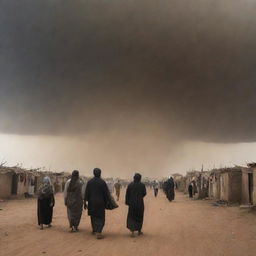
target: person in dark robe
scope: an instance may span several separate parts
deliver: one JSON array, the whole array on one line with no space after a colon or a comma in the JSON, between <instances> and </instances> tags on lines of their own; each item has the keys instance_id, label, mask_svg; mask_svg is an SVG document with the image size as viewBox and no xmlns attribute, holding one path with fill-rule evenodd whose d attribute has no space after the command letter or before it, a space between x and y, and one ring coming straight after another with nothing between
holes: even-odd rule
<instances>
[{"instance_id":1,"label":"person in dark robe","mask_svg":"<svg viewBox=\"0 0 256 256\"><path fill-rule=\"evenodd\" d=\"M174 181L172 177L169 177L168 181L167 179L165 190L166 188L166 194L167 198L170 202L174 200L175 196L175 190L174 192L175 186Z\"/></svg>"},{"instance_id":2,"label":"person in dark robe","mask_svg":"<svg viewBox=\"0 0 256 256\"><path fill-rule=\"evenodd\" d=\"M126 192L126 205L128 205L129 206L127 218L127 228L132 232L131 236L134 237L134 232L138 230L138 235L143 235L142 228L144 216L144 198L146 195L146 189L145 185L141 182L141 175L137 172L134 176L134 181L128 185Z\"/></svg>"},{"instance_id":3,"label":"person in dark robe","mask_svg":"<svg viewBox=\"0 0 256 256\"><path fill-rule=\"evenodd\" d=\"M167 197L167 181L164 181L162 187L164 193Z\"/></svg>"},{"instance_id":4,"label":"person in dark robe","mask_svg":"<svg viewBox=\"0 0 256 256\"><path fill-rule=\"evenodd\" d=\"M105 224L105 210L107 206L107 204L111 201L110 194L109 190L106 183L102 178L101 180L101 171L98 167L93 170L94 178L88 181L85 192L85 208L87 207L88 208L88 214L91 218L92 234L96 235L97 239L101 239L103 238L102 233L103 228ZM86 205L86 201L88 202L88 206L87 206Z\"/></svg>"},{"instance_id":5,"label":"person in dark robe","mask_svg":"<svg viewBox=\"0 0 256 256\"><path fill-rule=\"evenodd\" d=\"M189 198L193 198L193 183L191 182L188 187L189 197Z\"/></svg>"},{"instance_id":6,"label":"person in dark robe","mask_svg":"<svg viewBox=\"0 0 256 256\"><path fill-rule=\"evenodd\" d=\"M43 179L43 183L40 185L39 190L37 203L38 207L37 208L38 220L38 224L40 227L40 229L43 229L43 225L48 225L48 227L51 227L53 211L53 209L55 202L53 188L49 177L44 177Z\"/></svg>"},{"instance_id":7,"label":"person in dark robe","mask_svg":"<svg viewBox=\"0 0 256 256\"><path fill-rule=\"evenodd\" d=\"M83 183L80 179L79 176L79 171L75 170L72 173L72 177L66 182L64 192L64 198L65 204L67 208L67 213L70 226L71 230L71 232L76 232L78 231L78 227L80 223L81 218L83 209L83 195L82 191Z\"/></svg>"}]
</instances>

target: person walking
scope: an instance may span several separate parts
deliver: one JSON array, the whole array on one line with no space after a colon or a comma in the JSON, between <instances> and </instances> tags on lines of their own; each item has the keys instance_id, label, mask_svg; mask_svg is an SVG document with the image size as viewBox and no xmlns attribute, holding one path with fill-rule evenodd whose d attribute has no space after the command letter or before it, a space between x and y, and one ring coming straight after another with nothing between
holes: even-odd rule
<instances>
[{"instance_id":1,"label":"person walking","mask_svg":"<svg viewBox=\"0 0 256 256\"><path fill-rule=\"evenodd\" d=\"M170 202L174 200L175 196L175 192L174 190L175 186L173 178L170 176L166 183L165 190L166 188L166 194L167 198Z\"/></svg>"},{"instance_id":2,"label":"person walking","mask_svg":"<svg viewBox=\"0 0 256 256\"><path fill-rule=\"evenodd\" d=\"M53 188L50 178L47 176L43 178L43 181L39 188L39 190L37 204L38 225L40 225L40 229L43 230L43 225L48 225L49 229L52 225L51 226L52 221L53 209L55 202Z\"/></svg>"},{"instance_id":3,"label":"person walking","mask_svg":"<svg viewBox=\"0 0 256 256\"><path fill-rule=\"evenodd\" d=\"M114 186L115 188L116 193L117 201L119 201L120 193L122 185L121 184L119 179L115 184Z\"/></svg>"},{"instance_id":4,"label":"person walking","mask_svg":"<svg viewBox=\"0 0 256 256\"><path fill-rule=\"evenodd\" d=\"M156 179L153 184L154 194L155 197L157 197L159 189L159 183Z\"/></svg>"},{"instance_id":5,"label":"person walking","mask_svg":"<svg viewBox=\"0 0 256 256\"><path fill-rule=\"evenodd\" d=\"M66 182L64 192L64 201L67 208L67 212L69 223L71 230L71 232L76 232L78 231L78 227L80 223L81 218L83 209L83 195L82 191L83 183L80 179L79 176L79 171L75 170L72 173L72 177Z\"/></svg>"},{"instance_id":6,"label":"person walking","mask_svg":"<svg viewBox=\"0 0 256 256\"><path fill-rule=\"evenodd\" d=\"M134 181L128 185L126 192L126 205L128 205L129 209L128 208L127 223L127 227L131 232L131 236L134 237L134 232L138 230L138 235L142 235L143 234L142 230L144 215L144 198L146 195L146 189L145 185L141 182L141 175L137 172L134 176Z\"/></svg>"},{"instance_id":7,"label":"person walking","mask_svg":"<svg viewBox=\"0 0 256 256\"><path fill-rule=\"evenodd\" d=\"M91 218L92 234L95 234L97 239L101 239L103 238L102 233L103 228L105 224L105 210L109 202L111 202L110 193L108 187L106 183L102 178L101 180L101 171L98 167L93 170L94 178L88 181L85 192L85 208L87 207L88 209L88 214ZM88 203L88 207L86 205L86 200Z\"/></svg>"},{"instance_id":8,"label":"person walking","mask_svg":"<svg viewBox=\"0 0 256 256\"><path fill-rule=\"evenodd\" d=\"M193 198L193 183L191 182L188 187L189 197L189 198Z\"/></svg>"}]
</instances>

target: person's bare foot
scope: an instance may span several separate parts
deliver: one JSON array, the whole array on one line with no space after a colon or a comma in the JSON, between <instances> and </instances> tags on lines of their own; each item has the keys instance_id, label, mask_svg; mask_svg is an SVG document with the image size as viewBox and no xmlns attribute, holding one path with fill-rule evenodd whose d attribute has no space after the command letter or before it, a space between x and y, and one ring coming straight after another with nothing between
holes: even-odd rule
<instances>
[{"instance_id":1,"label":"person's bare foot","mask_svg":"<svg viewBox=\"0 0 256 256\"><path fill-rule=\"evenodd\" d=\"M53 226L50 224L49 223L48 228L51 228Z\"/></svg>"},{"instance_id":2,"label":"person's bare foot","mask_svg":"<svg viewBox=\"0 0 256 256\"><path fill-rule=\"evenodd\" d=\"M43 230L43 224L40 225L40 230Z\"/></svg>"},{"instance_id":3,"label":"person's bare foot","mask_svg":"<svg viewBox=\"0 0 256 256\"><path fill-rule=\"evenodd\" d=\"M134 231L131 232L131 237L135 237Z\"/></svg>"},{"instance_id":4,"label":"person's bare foot","mask_svg":"<svg viewBox=\"0 0 256 256\"><path fill-rule=\"evenodd\" d=\"M142 231L138 231L138 234L139 236L144 234L143 233Z\"/></svg>"}]
</instances>

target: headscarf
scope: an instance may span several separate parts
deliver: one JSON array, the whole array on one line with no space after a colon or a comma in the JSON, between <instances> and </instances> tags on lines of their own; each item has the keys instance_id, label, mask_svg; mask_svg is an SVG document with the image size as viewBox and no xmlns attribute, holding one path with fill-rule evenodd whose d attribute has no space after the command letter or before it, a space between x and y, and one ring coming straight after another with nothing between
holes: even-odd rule
<instances>
[{"instance_id":1,"label":"headscarf","mask_svg":"<svg viewBox=\"0 0 256 256\"><path fill-rule=\"evenodd\" d=\"M94 176L99 178L101 175L101 169L97 168L94 168L93 172Z\"/></svg>"},{"instance_id":2,"label":"headscarf","mask_svg":"<svg viewBox=\"0 0 256 256\"><path fill-rule=\"evenodd\" d=\"M77 188L78 181L77 183L78 180L79 182L79 172L78 170L74 170L72 173L71 179L70 183L68 187L68 192L74 192Z\"/></svg>"},{"instance_id":3,"label":"headscarf","mask_svg":"<svg viewBox=\"0 0 256 256\"><path fill-rule=\"evenodd\" d=\"M174 179L172 175L170 175L168 180L170 181L168 182L174 182Z\"/></svg>"},{"instance_id":4,"label":"headscarf","mask_svg":"<svg viewBox=\"0 0 256 256\"><path fill-rule=\"evenodd\" d=\"M46 183L51 184L51 181L49 177L47 176L46 175L43 179L43 183Z\"/></svg>"},{"instance_id":5,"label":"headscarf","mask_svg":"<svg viewBox=\"0 0 256 256\"><path fill-rule=\"evenodd\" d=\"M137 173L134 175L134 182L138 182L136 183L140 182L142 177L141 174Z\"/></svg>"},{"instance_id":6,"label":"headscarf","mask_svg":"<svg viewBox=\"0 0 256 256\"><path fill-rule=\"evenodd\" d=\"M47 176L46 175L43 179L42 183L39 188L39 197L41 198L45 198L49 197L52 193L53 195L53 189L50 178Z\"/></svg>"}]
</instances>

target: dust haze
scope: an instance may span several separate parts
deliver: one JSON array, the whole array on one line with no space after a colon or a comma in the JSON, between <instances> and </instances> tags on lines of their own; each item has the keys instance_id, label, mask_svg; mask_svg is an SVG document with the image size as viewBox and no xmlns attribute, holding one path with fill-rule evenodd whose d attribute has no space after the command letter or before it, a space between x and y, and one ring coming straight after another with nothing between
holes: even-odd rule
<instances>
[{"instance_id":1,"label":"dust haze","mask_svg":"<svg viewBox=\"0 0 256 256\"><path fill-rule=\"evenodd\" d=\"M165 175L172 169L183 171L193 167L198 168L203 163L210 165L224 163L223 155L225 151L225 164L237 162L244 163L252 158L251 151L256 138L255 127L256 123L255 118L256 107L255 98L256 34L255 1L249 0L242 1L230 0L205 1L199 0L146 1L94 0L83 1L37 0L10 1L4 0L0 2L0 107L1 157L13 162L24 161L27 165L34 164L47 165L51 163L56 168L63 169L77 166L85 171L96 166L105 168L109 175L125 175L138 169L149 175ZM22 152L15 154L18 148L26 148L27 156Z\"/></svg>"}]
</instances>

